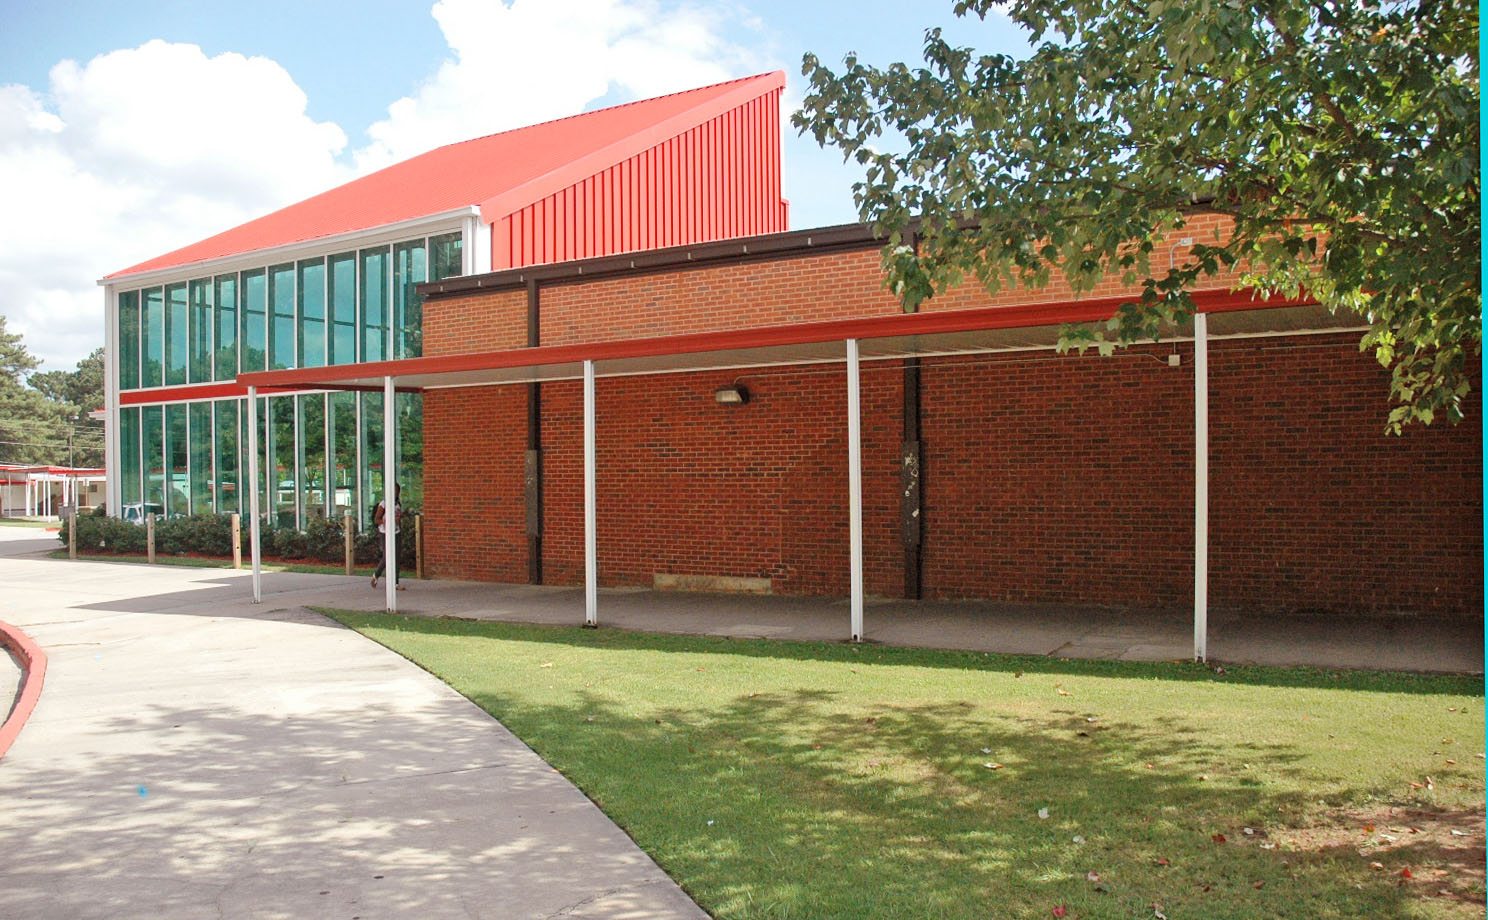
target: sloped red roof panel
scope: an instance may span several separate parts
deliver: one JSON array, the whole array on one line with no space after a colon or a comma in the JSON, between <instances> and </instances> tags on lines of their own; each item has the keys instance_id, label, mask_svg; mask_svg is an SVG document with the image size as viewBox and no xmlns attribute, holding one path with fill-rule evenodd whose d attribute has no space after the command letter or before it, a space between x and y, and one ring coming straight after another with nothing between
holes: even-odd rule
<instances>
[{"instance_id":1,"label":"sloped red roof panel","mask_svg":"<svg viewBox=\"0 0 1488 920\"><path fill-rule=\"evenodd\" d=\"M658 135L685 131L744 99L783 88L784 74L778 71L599 110L436 148L203 240L108 275L108 280L324 238L484 204L490 221L492 205L513 209L574 181L575 170L596 171L657 143Z\"/></svg>"}]
</instances>

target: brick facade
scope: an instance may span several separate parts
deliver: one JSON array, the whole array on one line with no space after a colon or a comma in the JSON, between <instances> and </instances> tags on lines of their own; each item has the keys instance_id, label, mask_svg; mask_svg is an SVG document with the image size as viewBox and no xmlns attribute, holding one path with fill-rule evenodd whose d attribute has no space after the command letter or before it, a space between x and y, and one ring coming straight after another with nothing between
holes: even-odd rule
<instances>
[{"instance_id":1,"label":"brick facade","mask_svg":"<svg viewBox=\"0 0 1488 920\"><path fill-rule=\"evenodd\" d=\"M1111 359L1034 351L924 360L921 379L924 509L922 589L926 597L1185 608L1192 599L1194 421L1192 344L1133 348ZM1357 348L1357 333L1211 341L1211 605L1217 609L1481 614L1482 576L1480 406L1475 397L1467 424L1385 436L1387 374ZM656 573L766 577L779 593L843 595L848 591L845 374L837 365L599 379L597 383L600 584L649 585ZM876 249L556 284L541 291L543 343L563 344L898 312L880 284ZM526 439L526 386L431 390L425 400L428 567L438 575L517 582L528 580L521 469ZM869 594L901 596L906 582L898 512L904 371L898 360L863 364L865 575ZM544 581L579 585L583 576L581 385L566 381L542 386ZM525 292L438 297L428 304L426 354L449 354L525 343ZM722 407L711 399L715 388L737 380L752 392L747 407ZM986 306L989 298L958 291L963 306Z\"/></svg>"}]
</instances>

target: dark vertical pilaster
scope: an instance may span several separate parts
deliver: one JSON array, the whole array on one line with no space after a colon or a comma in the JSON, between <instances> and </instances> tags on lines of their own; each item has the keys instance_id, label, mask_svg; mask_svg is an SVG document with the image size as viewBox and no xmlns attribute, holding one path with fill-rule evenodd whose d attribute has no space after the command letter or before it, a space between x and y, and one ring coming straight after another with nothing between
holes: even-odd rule
<instances>
[{"instance_id":1,"label":"dark vertical pilaster","mask_svg":"<svg viewBox=\"0 0 1488 920\"><path fill-rule=\"evenodd\" d=\"M542 507L543 489L541 443L541 386L535 381L528 384L527 446L524 467L524 493L529 561L529 583L542 584ZM530 348L540 345L540 290L535 279L527 282L528 307L527 326L527 343Z\"/></svg>"}]
</instances>

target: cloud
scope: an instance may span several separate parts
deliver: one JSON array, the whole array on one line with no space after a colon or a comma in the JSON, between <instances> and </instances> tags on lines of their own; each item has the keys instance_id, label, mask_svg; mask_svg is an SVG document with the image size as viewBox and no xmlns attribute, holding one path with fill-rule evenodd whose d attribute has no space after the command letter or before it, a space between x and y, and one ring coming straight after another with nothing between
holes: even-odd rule
<instances>
[{"instance_id":1,"label":"cloud","mask_svg":"<svg viewBox=\"0 0 1488 920\"><path fill-rule=\"evenodd\" d=\"M209 58L195 45L151 41L140 47L106 53L82 65L66 59L52 69L46 96L21 85L0 86L0 226L0 303L11 331L23 332L28 348L51 368L67 368L102 343L102 292L93 282L104 274L191 242L345 180L350 172L338 159L348 141L338 125L311 120L306 113L306 97L284 69L271 60L228 53Z\"/></svg>"},{"instance_id":2,"label":"cloud","mask_svg":"<svg viewBox=\"0 0 1488 920\"><path fill-rule=\"evenodd\" d=\"M497 0L439 0L432 9L452 54L413 94L390 104L387 117L371 125L367 132L371 142L355 154L359 171L379 168L441 145L575 114L594 101L621 102L674 92L750 74L772 66L755 48L723 38L728 28L742 28L746 35L760 25L726 6L664 6L652 0L515 0L509 5Z\"/></svg>"},{"instance_id":3,"label":"cloud","mask_svg":"<svg viewBox=\"0 0 1488 920\"><path fill-rule=\"evenodd\" d=\"M725 4L694 6L654 0L439 0L431 9L449 45L449 58L408 96L394 101L354 151L342 126L309 117L306 94L284 68L271 59L226 53L208 57L197 45L159 41L103 54L83 64L66 59L51 69L47 88L0 84L0 310L48 369L66 369L103 342L103 296L96 279L436 146L581 112L586 108L673 92L769 69L760 22ZM726 39L725 34L743 35L753 46Z\"/></svg>"}]
</instances>

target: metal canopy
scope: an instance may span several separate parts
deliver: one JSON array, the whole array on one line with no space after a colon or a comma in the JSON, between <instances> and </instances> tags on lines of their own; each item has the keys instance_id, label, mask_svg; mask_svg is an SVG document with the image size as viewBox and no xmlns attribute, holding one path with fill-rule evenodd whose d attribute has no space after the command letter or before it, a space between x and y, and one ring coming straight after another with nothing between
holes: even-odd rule
<instances>
[{"instance_id":1,"label":"metal canopy","mask_svg":"<svg viewBox=\"0 0 1488 920\"><path fill-rule=\"evenodd\" d=\"M249 388L249 481L258 482L255 395L265 392L313 389L376 389L384 392L384 431L394 431L394 390L417 390L579 379L583 380L585 581L585 626L597 626L598 595L596 378L824 363L845 364L849 487L850 639L860 641L864 636L863 527L861 480L860 361L1050 349L1056 344L1063 324L1107 320L1121 303L1109 300L893 316L656 338L530 348L353 365L249 373L237 378ZM1190 327L1173 330L1163 341L1194 341L1195 483L1194 658L1207 660L1209 461L1208 438L1208 341L1215 338L1297 334L1360 329L1359 316L1336 316L1312 303L1211 294L1203 299ZM261 602L258 487L250 489L253 601ZM383 558L395 560L396 515L388 513ZM384 470L395 466L394 437L384 438ZM392 573L385 587L387 610L398 609ZM384 478L385 508L395 508L390 475Z\"/></svg>"},{"instance_id":2,"label":"metal canopy","mask_svg":"<svg viewBox=\"0 0 1488 920\"><path fill-rule=\"evenodd\" d=\"M1111 301L884 316L860 320L764 327L727 332L512 349L472 354L242 374L237 380L265 391L318 389L382 389L386 378L394 377L399 391L583 379L585 361L592 361L594 377L605 377L743 369L770 366L845 362L847 339L857 340L860 361L869 361L1054 348L1064 323L1103 320L1115 311ZM1264 302L1232 296L1229 301L1209 303L1209 338L1351 330L1365 325L1358 316L1332 314L1316 304ZM1190 341L1192 328L1176 328L1161 341Z\"/></svg>"}]
</instances>

